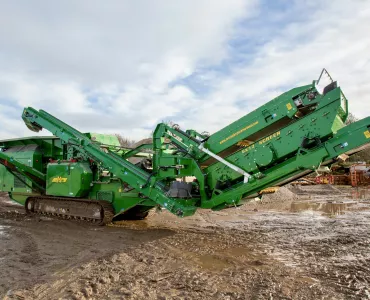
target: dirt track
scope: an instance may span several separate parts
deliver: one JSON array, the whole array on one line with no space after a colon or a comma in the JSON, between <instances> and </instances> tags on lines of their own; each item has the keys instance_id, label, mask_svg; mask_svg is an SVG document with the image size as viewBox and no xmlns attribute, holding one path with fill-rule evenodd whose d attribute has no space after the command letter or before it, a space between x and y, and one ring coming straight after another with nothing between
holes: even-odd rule
<instances>
[{"instance_id":1,"label":"dirt track","mask_svg":"<svg viewBox=\"0 0 370 300\"><path fill-rule=\"evenodd\" d=\"M364 199L333 207L325 201L350 199L353 190L323 192L314 186L311 191L307 188L297 191L298 195L292 204L287 194L266 197L262 203L251 203L242 207L219 212L201 212L190 218L179 219L165 212L154 214L145 221L123 223L122 227L96 227L76 222L24 216L22 208L10 203L6 196L0 199L0 296L10 299L209 299L370 299L370 203L366 199L368 195L362 194ZM330 205L330 214L325 212Z\"/></svg>"}]
</instances>

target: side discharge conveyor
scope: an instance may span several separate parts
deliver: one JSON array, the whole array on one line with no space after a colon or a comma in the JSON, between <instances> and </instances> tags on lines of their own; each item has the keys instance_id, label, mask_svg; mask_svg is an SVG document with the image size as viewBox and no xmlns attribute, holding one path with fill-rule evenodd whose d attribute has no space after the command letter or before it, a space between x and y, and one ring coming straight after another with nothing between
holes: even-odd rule
<instances>
[{"instance_id":1,"label":"side discharge conveyor","mask_svg":"<svg viewBox=\"0 0 370 300\"><path fill-rule=\"evenodd\" d=\"M25 205L28 212L43 213L64 217L86 219L103 224L115 219L140 219L145 217L152 208L161 207L180 217L192 215L199 208L218 210L236 206L258 195L260 191L271 186L281 186L315 171L318 167L332 164L340 157L346 157L370 146L370 117L345 126L348 113L348 101L337 84L324 69L319 78L310 84L286 92L222 129L211 135L193 130L183 130L177 125L158 124L150 141L131 149L121 149L117 143L109 145L106 141L114 141L114 137L106 138L102 135L81 133L43 110L36 110L30 107L24 109L22 118L30 130L37 132L44 128L52 133L55 137L37 137L0 141L0 179L1 189L8 192L12 199ZM327 84L321 84L324 78L329 79Z\"/></svg>"}]
</instances>

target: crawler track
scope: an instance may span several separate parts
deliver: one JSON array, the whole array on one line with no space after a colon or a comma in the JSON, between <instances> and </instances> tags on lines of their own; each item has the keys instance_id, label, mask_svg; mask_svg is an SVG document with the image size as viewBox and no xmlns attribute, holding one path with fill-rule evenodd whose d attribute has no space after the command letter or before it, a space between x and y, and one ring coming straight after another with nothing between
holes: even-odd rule
<instances>
[{"instance_id":1,"label":"crawler track","mask_svg":"<svg viewBox=\"0 0 370 300\"><path fill-rule=\"evenodd\" d=\"M73 199L58 197L31 197L27 199L25 207L27 213L34 214L46 215L58 218L69 219L75 219L82 220L93 223L97 225L104 225L111 222L114 215L113 207L108 201L96 201L85 199Z\"/></svg>"}]
</instances>

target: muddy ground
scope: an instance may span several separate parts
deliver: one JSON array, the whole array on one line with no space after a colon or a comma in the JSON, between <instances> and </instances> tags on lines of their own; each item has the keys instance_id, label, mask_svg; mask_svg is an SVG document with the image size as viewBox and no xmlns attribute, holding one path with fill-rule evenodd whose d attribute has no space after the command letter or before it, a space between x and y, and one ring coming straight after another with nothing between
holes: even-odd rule
<instances>
[{"instance_id":1,"label":"muddy ground","mask_svg":"<svg viewBox=\"0 0 370 300\"><path fill-rule=\"evenodd\" d=\"M113 227L97 227L79 222L26 216L22 207L12 204L6 196L0 197L0 297L7 299L263 299L370 299L370 200L370 190L321 186L283 188L274 194L264 196L262 201L250 203L244 206L218 212L203 211L192 217L179 219L165 212L153 214L145 221L127 221Z\"/></svg>"}]
</instances>

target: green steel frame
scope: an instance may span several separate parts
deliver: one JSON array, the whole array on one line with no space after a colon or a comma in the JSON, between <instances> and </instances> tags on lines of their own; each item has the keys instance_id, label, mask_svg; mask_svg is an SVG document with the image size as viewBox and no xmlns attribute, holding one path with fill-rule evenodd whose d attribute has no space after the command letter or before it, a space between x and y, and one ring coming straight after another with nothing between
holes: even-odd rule
<instances>
[{"instance_id":1,"label":"green steel frame","mask_svg":"<svg viewBox=\"0 0 370 300\"><path fill-rule=\"evenodd\" d=\"M279 96L217 132L211 135L201 134L193 130L182 130L177 126L172 127L162 123L157 126L153 134L153 143L142 145L134 149L125 149L117 150L118 145L107 146L111 137L106 138L97 134L84 134L42 110L36 110L30 107L24 109L22 117L28 128L38 133L43 127L59 139L56 145L52 144L47 148L50 153L47 157L62 161L79 162L111 175L103 177L95 176L87 198L111 201L117 214L124 212L138 205L148 208L160 206L181 217L192 215L198 207L217 210L241 204L266 187L282 185L312 172L320 166L332 164L342 153L350 155L370 145L370 117L345 127L345 122L348 115L348 103L341 90L333 80L322 92L317 89L317 80L311 84L295 88ZM2 151L0 155L0 162L8 172L14 175L19 174L25 177L28 185L42 195L45 190L47 181L45 174L48 163L44 158L43 167L28 166L13 156L11 151ZM189 197L170 197L171 186L174 181L185 179L192 176L192 185L198 192ZM148 169L142 168L128 161L132 155L152 159L152 168ZM7 141L0 141L0 148L6 149L7 145L15 145ZM40 139L38 143L50 143L49 139ZM28 139L20 139L19 144ZM106 195L102 199L97 195Z\"/></svg>"}]
</instances>

